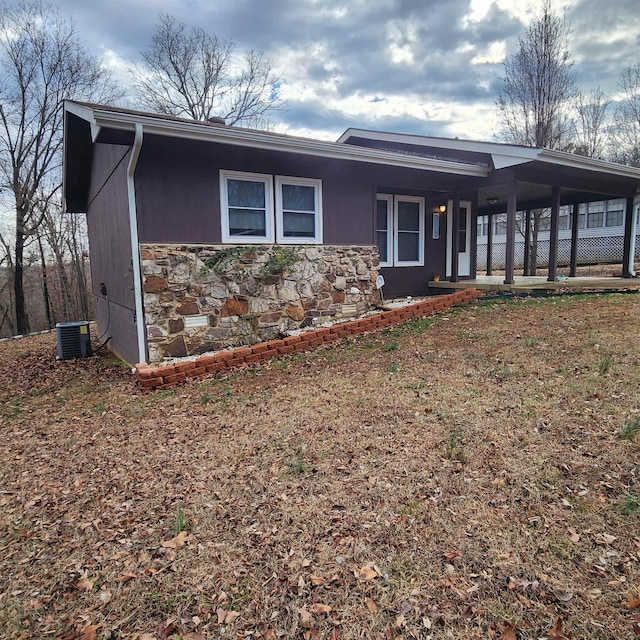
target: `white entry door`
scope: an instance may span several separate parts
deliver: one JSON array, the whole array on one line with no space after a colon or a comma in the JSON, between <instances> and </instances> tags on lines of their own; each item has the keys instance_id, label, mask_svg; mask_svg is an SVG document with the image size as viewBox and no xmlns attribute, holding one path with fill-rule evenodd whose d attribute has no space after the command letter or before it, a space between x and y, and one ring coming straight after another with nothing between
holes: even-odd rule
<instances>
[{"instance_id":1,"label":"white entry door","mask_svg":"<svg viewBox=\"0 0 640 640\"><path fill-rule=\"evenodd\" d=\"M459 218L458 261L458 276L471 276L471 202L461 201L458 214ZM452 234L453 222L453 201L449 200L447 206L447 254L446 275L450 277L451 271Z\"/></svg>"}]
</instances>

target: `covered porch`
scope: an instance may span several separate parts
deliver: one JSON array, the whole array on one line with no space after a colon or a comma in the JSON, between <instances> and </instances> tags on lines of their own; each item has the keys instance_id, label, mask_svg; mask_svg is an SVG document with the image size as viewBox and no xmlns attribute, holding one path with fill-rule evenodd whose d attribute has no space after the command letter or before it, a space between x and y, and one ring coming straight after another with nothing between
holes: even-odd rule
<instances>
[{"instance_id":1,"label":"covered porch","mask_svg":"<svg viewBox=\"0 0 640 640\"><path fill-rule=\"evenodd\" d=\"M513 276L513 282L506 284L504 275L481 275L473 278L452 282L448 280L430 281L428 285L430 289L451 291L472 288L483 291L492 291L529 294L534 293L569 291L617 291L640 290L640 279L615 276L588 276L562 277L550 281L547 276Z\"/></svg>"},{"instance_id":2,"label":"covered porch","mask_svg":"<svg viewBox=\"0 0 640 640\"><path fill-rule=\"evenodd\" d=\"M513 287L517 290L551 290L561 288L624 288L624 283L613 283L611 277L581 277L578 269L579 211L580 204L621 198L625 201L624 222L624 238L620 259L619 281L635 277L634 261L637 217L635 211L640 182L640 173L637 169L556 151L534 150L534 157L517 159L518 153L526 153L515 148L516 152L507 159L502 159L506 167L495 171L487 182L478 191L476 216L487 216L486 265L478 264L476 270L486 268L485 286L493 286L499 279L506 288ZM547 266L546 285L529 263L529 244L533 237L532 216L543 209L548 211L548 255L541 256ZM506 217L505 267L503 276L493 277L492 252L492 217L500 213ZM567 272L559 275L558 262L560 212L562 206L569 208L570 258ZM517 233L524 239L524 269L521 277L515 276L515 249Z\"/></svg>"}]
</instances>

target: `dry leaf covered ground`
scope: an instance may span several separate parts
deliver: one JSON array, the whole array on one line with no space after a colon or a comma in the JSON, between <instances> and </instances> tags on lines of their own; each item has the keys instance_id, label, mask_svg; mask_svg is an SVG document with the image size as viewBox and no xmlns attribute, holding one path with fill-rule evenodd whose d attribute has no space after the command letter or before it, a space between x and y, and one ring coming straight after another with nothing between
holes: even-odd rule
<instances>
[{"instance_id":1,"label":"dry leaf covered ground","mask_svg":"<svg viewBox=\"0 0 640 640\"><path fill-rule=\"evenodd\" d=\"M621 639L640 633L640 376L639 301L637 293L505 301L487 300L433 319L417 321L264 367L156 393L138 391L127 370L108 357L55 363L54 335L0 343L0 626L4 638L126 639L279 638L492 638Z\"/></svg>"}]
</instances>

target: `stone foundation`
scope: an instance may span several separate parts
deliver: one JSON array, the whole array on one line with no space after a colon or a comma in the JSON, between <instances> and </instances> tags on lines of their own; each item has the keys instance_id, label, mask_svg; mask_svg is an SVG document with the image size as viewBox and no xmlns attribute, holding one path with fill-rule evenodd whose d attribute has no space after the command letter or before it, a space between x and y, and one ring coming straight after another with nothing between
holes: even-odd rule
<instances>
[{"instance_id":1,"label":"stone foundation","mask_svg":"<svg viewBox=\"0 0 640 640\"><path fill-rule=\"evenodd\" d=\"M273 358L302 353L336 342L348 336L355 336L418 318L431 316L449 309L454 305L467 304L485 295L474 289L467 289L396 309L370 315L365 318L336 324L330 327L306 331L298 335L256 344L250 347L242 347L180 361L174 364L153 367L145 363L137 363L136 368L136 377L139 385L147 390L169 388L188 380L226 372L251 365L258 365Z\"/></svg>"},{"instance_id":2,"label":"stone foundation","mask_svg":"<svg viewBox=\"0 0 640 640\"><path fill-rule=\"evenodd\" d=\"M249 345L282 337L295 330L316 325L325 321L358 317L374 307L380 299L375 285L379 262L377 248L372 246L289 246L275 245L228 246L141 245L144 302L150 362L158 362L165 358L183 357L234 347Z\"/></svg>"}]
</instances>

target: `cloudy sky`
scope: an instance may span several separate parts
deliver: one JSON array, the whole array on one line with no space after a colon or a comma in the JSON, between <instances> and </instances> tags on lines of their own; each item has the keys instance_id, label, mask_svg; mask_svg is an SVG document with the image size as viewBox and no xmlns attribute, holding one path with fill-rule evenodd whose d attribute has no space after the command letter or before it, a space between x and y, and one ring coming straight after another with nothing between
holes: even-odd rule
<instances>
[{"instance_id":1,"label":"cloudy sky","mask_svg":"<svg viewBox=\"0 0 640 640\"><path fill-rule=\"evenodd\" d=\"M233 40L239 49L262 50L273 62L282 79L280 91L288 110L278 115L279 131L334 140L349 126L443 136L493 140L496 133L494 102L504 59L515 51L517 40L541 5L541 0L103 0L54 0L64 14L73 16L88 47L110 64L126 82L125 69L148 43L160 12L171 14L188 24L199 26L221 38ZM638 60L640 39L640 13L637 0L551 0L553 8L565 13L573 31L571 46L578 83L587 90L599 84L609 95L615 95L619 71Z\"/></svg>"}]
</instances>

